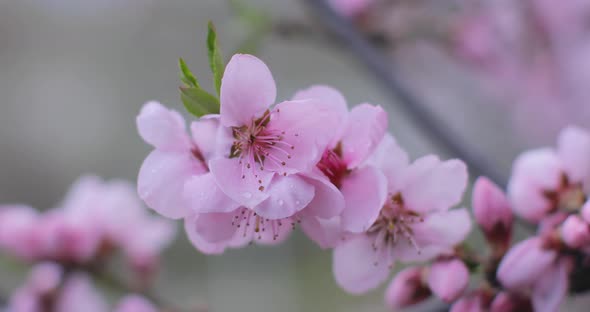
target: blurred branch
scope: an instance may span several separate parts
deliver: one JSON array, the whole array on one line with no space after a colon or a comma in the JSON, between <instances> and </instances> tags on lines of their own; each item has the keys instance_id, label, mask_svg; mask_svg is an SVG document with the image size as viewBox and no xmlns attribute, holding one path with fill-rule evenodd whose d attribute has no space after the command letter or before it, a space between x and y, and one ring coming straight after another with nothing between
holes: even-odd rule
<instances>
[{"instance_id":1,"label":"blurred branch","mask_svg":"<svg viewBox=\"0 0 590 312\"><path fill-rule=\"evenodd\" d=\"M451 129L421 102L418 98L411 94L396 75L395 63L389 61L377 51L363 35L359 33L349 21L335 12L325 0L304 0L321 22L328 32L340 41L344 45L365 65L391 97L397 99L396 103L403 109L412 120L422 128L425 134L450 154L460 158L468 164L473 176L484 175L500 185L506 185L507 177L499 172L485 156L475 151L462 140L460 136Z\"/></svg>"}]
</instances>

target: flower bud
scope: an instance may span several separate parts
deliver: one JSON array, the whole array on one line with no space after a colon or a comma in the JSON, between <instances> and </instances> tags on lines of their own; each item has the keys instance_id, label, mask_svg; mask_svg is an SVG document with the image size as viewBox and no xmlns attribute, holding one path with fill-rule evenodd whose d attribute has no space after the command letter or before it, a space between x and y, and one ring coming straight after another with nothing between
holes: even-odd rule
<instances>
[{"instance_id":1,"label":"flower bud","mask_svg":"<svg viewBox=\"0 0 590 312\"><path fill-rule=\"evenodd\" d=\"M504 291L496 295L490 306L490 312L518 312L533 311L532 304L530 299Z\"/></svg>"},{"instance_id":2,"label":"flower bud","mask_svg":"<svg viewBox=\"0 0 590 312\"><path fill-rule=\"evenodd\" d=\"M507 288L517 290L523 287L532 286L554 262L558 256L558 252L554 250L544 248L544 240L540 237L533 237L520 242L511 248L501 261L498 268L497 276L502 285Z\"/></svg>"},{"instance_id":3,"label":"flower bud","mask_svg":"<svg viewBox=\"0 0 590 312\"><path fill-rule=\"evenodd\" d=\"M495 249L498 249L498 253L503 254L509 246L512 233L513 216L510 205L503 191L486 177L481 177L476 180L473 192L473 210L476 221L482 229L487 240L493 245Z\"/></svg>"},{"instance_id":4,"label":"flower bud","mask_svg":"<svg viewBox=\"0 0 590 312\"><path fill-rule=\"evenodd\" d=\"M469 272L464 262L454 257L453 259L441 260L435 262L430 268L428 275L428 285L433 293L442 300L449 303L455 300L461 296L468 285L469 281Z\"/></svg>"},{"instance_id":5,"label":"flower bud","mask_svg":"<svg viewBox=\"0 0 590 312\"><path fill-rule=\"evenodd\" d=\"M581 210L581 215L585 222L589 223L590 225L590 200L588 200L584 205Z\"/></svg>"},{"instance_id":6,"label":"flower bud","mask_svg":"<svg viewBox=\"0 0 590 312\"><path fill-rule=\"evenodd\" d=\"M387 289L385 299L387 306L394 310L402 308L421 302L431 296L431 292L423 280L424 267L410 267L401 271L396 275Z\"/></svg>"},{"instance_id":7,"label":"flower bud","mask_svg":"<svg viewBox=\"0 0 590 312\"><path fill-rule=\"evenodd\" d=\"M579 216L575 215L571 215L566 219L561 228L562 239L567 246L574 248L579 248L590 243L590 228L588 224L582 220Z\"/></svg>"},{"instance_id":8,"label":"flower bud","mask_svg":"<svg viewBox=\"0 0 590 312\"><path fill-rule=\"evenodd\" d=\"M486 296L480 292L476 292L461 298L452 305L449 312L482 312L487 311L487 303Z\"/></svg>"}]
</instances>

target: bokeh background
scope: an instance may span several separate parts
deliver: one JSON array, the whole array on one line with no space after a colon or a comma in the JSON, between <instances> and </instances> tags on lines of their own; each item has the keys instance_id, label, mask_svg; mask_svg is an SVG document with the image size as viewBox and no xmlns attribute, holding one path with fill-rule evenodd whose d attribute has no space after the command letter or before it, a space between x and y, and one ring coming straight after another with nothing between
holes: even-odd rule
<instances>
[{"instance_id":1,"label":"bokeh background","mask_svg":"<svg viewBox=\"0 0 590 312\"><path fill-rule=\"evenodd\" d=\"M215 21L225 56L236 50L247 34L224 0L0 0L0 202L24 202L41 209L52 207L58 203L71 183L82 174L92 173L107 178L121 178L134 181L141 163L150 149L139 137L135 127L135 117L143 103L149 100L157 100L172 108L184 111L179 99L177 59L183 57L206 88L211 88L205 42L207 20ZM180 230L177 241L164 255L156 287L162 296L181 305L208 305L211 311L282 311L384 311L381 289L364 296L349 296L338 288L331 275L331 252L321 250L299 233L278 248L253 247L226 252L223 256L204 256L192 248ZM396 64L397 74L460 140L491 160L497 169L507 176L513 159L520 151L537 144L554 142L555 133L533 138L515 130L514 122L502 106L492 105L485 89L459 64L421 41L388 53L391 62ZM380 104L390 112L390 129L413 158L429 153L444 153L436 142L423 134L422 125L413 123L375 79L344 47L328 40L276 36L271 34L261 41L257 53L271 68L279 89L279 99L287 99L298 89L314 84L329 84L341 89L351 105L362 102ZM318 22L300 0L250 0L245 2L254 7L264 8L275 20L295 21L313 28ZM22 281L25 272L0 264L0 292L7 293ZM574 310L578 299L568 302L568 310Z\"/></svg>"}]
</instances>

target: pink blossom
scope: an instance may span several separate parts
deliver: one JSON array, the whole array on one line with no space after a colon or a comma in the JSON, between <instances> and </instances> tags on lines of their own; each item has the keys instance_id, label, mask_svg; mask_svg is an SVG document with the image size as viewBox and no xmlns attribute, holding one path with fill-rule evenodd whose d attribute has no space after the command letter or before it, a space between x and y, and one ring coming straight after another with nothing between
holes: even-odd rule
<instances>
[{"instance_id":1,"label":"pink blossom","mask_svg":"<svg viewBox=\"0 0 590 312\"><path fill-rule=\"evenodd\" d=\"M532 312L532 304L529 298L505 291L502 291L496 295L492 302L490 306L490 312Z\"/></svg>"},{"instance_id":2,"label":"pink blossom","mask_svg":"<svg viewBox=\"0 0 590 312\"><path fill-rule=\"evenodd\" d=\"M469 273L468 269L462 260L454 258L452 259L444 259L438 260L431 265L428 275L428 286L436 296L446 302L452 302L461 296L467 287L469 282Z\"/></svg>"},{"instance_id":3,"label":"pink blossom","mask_svg":"<svg viewBox=\"0 0 590 312\"><path fill-rule=\"evenodd\" d=\"M367 230L373 220L378 214L385 201L386 191L386 180L382 172L373 164L369 163L369 159L374 153L385 135L387 127L387 116L381 107L367 104L357 105L348 113L346 101L339 91L327 86L318 85L302 90L295 94L294 99L315 99L330 105L333 114L337 115L342 122L333 129L334 134L331 138L318 163L315 170L319 170L342 194L344 201L344 209L337 219L328 220L325 216L312 221L316 223L314 227L304 223L303 228L310 237L321 245L327 247L333 246L338 235L333 234L333 230L337 228L332 224L339 223L341 230L358 233ZM399 158L401 163L407 162L405 153L395 145L399 150L394 156Z\"/></svg>"},{"instance_id":4,"label":"pink blossom","mask_svg":"<svg viewBox=\"0 0 590 312\"><path fill-rule=\"evenodd\" d=\"M590 200L588 200L584 205L582 208L581 213L581 215L584 221L590 224Z\"/></svg>"},{"instance_id":5,"label":"pink blossom","mask_svg":"<svg viewBox=\"0 0 590 312\"><path fill-rule=\"evenodd\" d=\"M63 271L61 267L54 263L45 262L47 263L39 263L33 267L25 283L14 292L11 296L8 303L8 311L21 312L41 312L43 307L41 302L44 296L49 296L61 283Z\"/></svg>"},{"instance_id":6,"label":"pink blossom","mask_svg":"<svg viewBox=\"0 0 590 312\"><path fill-rule=\"evenodd\" d=\"M450 308L450 312L484 312L488 311L487 306L488 308L489 302L489 296L482 291L476 291L463 297L456 301Z\"/></svg>"},{"instance_id":7,"label":"pink blossom","mask_svg":"<svg viewBox=\"0 0 590 312\"><path fill-rule=\"evenodd\" d=\"M315 188L304 180L298 173L310 172L321 157L326 145L333 136L332 132L341 122L341 116L333 112L331 104L314 99L287 101L278 104L270 108L276 97L276 87L272 75L266 65L254 56L237 54L233 56L226 68L221 87L220 129L216 144L218 155L209 161L209 166L215 182L225 194L235 202L235 206L227 206L223 209L216 207L201 207L200 212L229 212L240 206L251 209L262 217L273 220L291 217L309 204L314 197ZM197 192L211 192L209 188L200 188ZM196 183L202 186L209 183Z\"/></svg>"},{"instance_id":8,"label":"pink blossom","mask_svg":"<svg viewBox=\"0 0 590 312\"><path fill-rule=\"evenodd\" d=\"M69 275L67 279L64 282L54 306L55 311L66 312L77 312L81 311L94 312L104 312L109 311L107 302L103 295L97 290L89 276L84 273L78 272Z\"/></svg>"},{"instance_id":9,"label":"pink blossom","mask_svg":"<svg viewBox=\"0 0 590 312\"><path fill-rule=\"evenodd\" d=\"M564 243L573 248L579 248L586 245L590 244L590 226L577 215L570 215L565 221L562 225L561 232Z\"/></svg>"},{"instance_id":10,"label":"pink blossom","mask_svg":"<svg viewBox=\"0 0 590 312\"><path fill-rule=\"evenodd\" d=\"M420 302L427 299L431 296L431 292L426 283L425 278L425 268L421 267L409 267L396 274L396 275L388 287L385 294L385 302L390 309L394 311Z\"/></svg>"},{"instance_id":11,"label":"pink blossom","mask_svg":"<svg viewBox=\"0 0 590 312\"><path fill-rule=\"evenodd\" d=\"M545 148L524 152L515 162L508 188L515 212L529 221L538 222L547 215L556 211L578 211L584 203L590 187L590 135L585 130L575 127L568 127L562 131L559 137L557 149Z\"/></svg>"},{"instance_id":12,"label":"pink blossom","mask_svg":"<svg viewBox=\"0 0 590 312\"><path fill-rule=\"evenodd\" d=\"M116 312L157 312L158 310L150 301L143 297L139 295L128 295L123 298L120 301L113 311Z\"/></svg>"},{"instance_id":13,"label":"pink blossom","mask_svg":"<svg viewBox=\"0 0 590 312\"><path fill-rule=\"evenodd\" d=\"M137 118L138 131L144 140L155 148L147 157L141 167L138 178L138 192L140 197L148 206L164 216L175 219L183 217L190 213L183 196L185 184L190 177L202 175L208 172L206 161L214 149L211 141L217 130L217 118L205 118L191 124L192 138L186 133L185 122L181 115L175 111L167 109L157 102L150 102L145 104Z\"/></svg>"},{"instance_id":14,"label":"pink blossom","mask_svg":"<svg viewBox=\"0 0 590 312\"><path fill-rule=\"evenodd\" d=\"M501 249L502 253L507 249L510 243L512 232L513 215L510 204L504 193L501 189L488 179L484 177L481 177L476 180L473 191L473 210L475 219L484 232L486 239L497 247Z\"/></svg>"},{"instance_id":15,"label":"pink blossom","mask_svg":"<svg viewBox=\"0 0 590 312\"><path fill-rule=\"evenodd\" d=\"M454 246L464 240L471 228L469 216L465 209L448 210L460 201L467 182L467 173L465 165L459 160L442 161L434 156L427 156L419 159L410 165L400 166L399 149L392 138L387 136L377 151L373 160L384 172L388 180L388 199L377 214L367 213L359 214L357 222L370 225L365 233L351 235L336 247L333 254L334 272L337 282L342 288L351 293L362 293L376 287L385 279L396 260L405 261L423 261L432 259L441 254L451 252Z\"/></svg>"},{"instance_id":16,"label":"pink blossom","mask_svg":"<svg viewBox=\"0 0 590 312\"><path fill-rule=\"evenodd\" d=\"M0 207L0 249L6 252L25 259L31 260L35 258L39 255L40 247L41 243L37 234L37 226L39 218L39 214L31 207L20 205L5 205Z\"/></svg>"}]
</instances>

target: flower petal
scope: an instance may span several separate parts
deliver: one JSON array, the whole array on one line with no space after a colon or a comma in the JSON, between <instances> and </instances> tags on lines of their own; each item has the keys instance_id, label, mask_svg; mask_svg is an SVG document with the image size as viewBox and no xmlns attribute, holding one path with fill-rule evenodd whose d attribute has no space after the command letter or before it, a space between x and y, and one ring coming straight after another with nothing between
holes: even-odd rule
<instances>
[{"instance_id":1,"label":"flower petal","mask_svg":"<svg viewBox=\"0 0 590 312\"><path fill-rule=\"evenodd\" d=\"M197 175L205 172L203 165L188 153L169 153L155 150L145 159L140 170L138 178L138 193L140 197L148 206L167 218L177 219L187 215L187 209L183 197L184 184L189 177L193 175Z\"/></svg>"},{"instance_id":2,"label":"flower petal","mask_svg":"<svg viewBox=\"0 0 590 312\"><path fill-rule=\"evenodd\" d=\"M570 259L564 258L544 272L540 276L540 280L535 285L532 295L532 299L534 310L540 312L550 312L559 311L559 307L564 298L566 297L569 285L569 276L571 265Z\"/></svg>"},{"instance_id":3,"label":"flower petal","mask_svg":"<svg viewBox=\"0 0 590 312\"><path fill-rule=\"evenodd\" d=\"M282 133L282 141L293 147L286 149L287 153L278 151L273 153L276 158L286 163L285 167L280 170L289 173L309 171L320 159L323 152L331 141L333 141L337 134L338 128L343 122L344 115L338 113L333 111L333 105L327 104L317 99L306 99L308 100L290 101L286 101L281 103L276 106L267 128L278 133Z\"/></svg>"},{"instance_id":4,"label":"flower petal","mask_svg":"<svg viewBox=\"0 0 590 312\"><path fill-rule=\"evenodd\" d=\"M136 120L139 133L144 141L159 149L167 151L180 151L190 149L190 141L185 129L185 122L182 116L177 112L166 108L158 102L148 102L142 107L141 111Z\"/></svg>"},{"instance_id":5,"label":"flower petal","mask_svg":"<svg viewBox=\"0 0 590 312\"><path fill-rule=\"evenodd\" d=\"M575 183L580 182L584 183L587 189L590 190L590 162L590 133L589 133L581 128L570 126L562 131L558 140L558 153L569 178Z\"/></svg>"},{"instance_id":6,"label":"flower petal","mask_svg":"<svg viewBox=\"0 0 590 312\"><path fill-rule=\"evenodd\" d=\"M304 175L304 179L309 183L315 187L315 196L305 209L306 215L315 216L322 218L327 219L340 215L344 209L345 203L342 193L325 177L314 173Z\"/></svg>"},{"instance_id":7,"label":"flower petal","mask_svg":"<svg viewBox=\"0 0 590 312\"><path fill-rule=\"evenodd\" d=\"M212 243L207 241L196 231L196 227L195 225L199 217L200 216L196 214L185 218L185 230L189 239L193 246L203 253L212 255L221 254L223 253L228 245L228 242L224 242Z\"/></svg>"},{"instance_id":8,"label":"flower petal","mask_svg":"<svg viewBox=\"0 0 590 312\"><path fill-rule=\"evenodd\" d=\"M96 312L103 312L108 311L107 303L104 297L101 295L93 284L89 276L82 273L74 273L64 284L61 293L55 305L55 311L66 312L77 312L81 311Z\"/></svg>"},{"instance_id":9,"label":"flower petal","mask_svg":"<svg viewBox=\"0 0 590 312\"><path fill-rule=\"evenodd\" d=\"M340 287L352 294L361 294L377 287L388 278L390 270L385 248L381 248L375 251L373 247L373 240L367 236L362 234L354 236L338 245L334 250L333 257L333 270L336 281Z\"/></svg>"},{"instance_id":10,"label":"flower petal","mask_svg":"<svg viewBox=\"0 0 590 312\"><path fill-rule=\"evenodd\" d=\"M201 213L192 226L194 231L195 231L206 241L210 243L217 243L230 240L234 236L238 229L237 225L234 221L236 216L241 217L235 210L234 212L224 213Z\"/></svg>"},{"instance_id":11,"label":"flower petal","mask_svg":"<svg viewBox=\"0 0 590 312\"><path fill-rule=\"evenodd\" d=\"M301 219L301 228L308 237L322 248L325 249L335 247L342 237L342 232L340 226L340 218L336 217L329 219L324 219L313 216L306 216Z\"/></svg>"},{"instance_id":12,"label":"flower petal","mask_svg":"<svg viewBox=\"0 0 590 312\"><path fill-rule=\"evenodd\" d=\"M465 240L471 229L471 220L466 209L455 209L445 212L435 213L425 216L423 221L412 225L412 229L416 246L406 243L403 240L395 246L396 250L395 254L403 261L423 261L434 258L442 253L452 249L456 245Z\"/></svg>"},{"instance_id":13,"label":"flower petal","mask_svg":"<svg viewBox=\"0 0 590 312\"><path fill-rule=\"evenodd\" d=\"M254 211L261 216L272 220L290 217L308 205L314 197L315 190L314 186L298 175L280 176L276 175L271 184L270 184L268 192L270 196L265 201L254 207Z\"/></svg>"},{"instance_id":14,"label":"flower petal","mask_svg":"<svg viewBox=\"0 0 590 312\"><path fill-rule=\"evenodd\" d=\"M533 237L520 242L510 249L504 257L498 267L497 276L502 285L506 288L516 290L533 285L555 262L558 253L552 250L547 250L543 248L543 240L539 237Z\"/></svg>"},{"instance_id":15,"label":"flower petal","mask_svg":"<svg viewBox=\"0 0 590 312\"><path fill-rule=\"evenodd\" d=\"M190 126L191 133L193 141L198 148L200 152L205 159L211 159L213 155L216 150L216 142L217 134L219 127L219 119L217 115L206 118L201 118L200 120L192 122Z\"/></svg>"},{"instance_id":16,"label":"flower petal","mask_svg":"<svg viewBox=\"0 0 590 312\"><path fill-rule=\"evenodd\" d=\"M437 261L431 265L428 275L428 284L433 293L437 295L442 300L449 303L453 302L461 296L468 285L469 281L469 273L468 269L462 260L454 258L449 260L441 260Z\"/></svg>"},{"instance_id":17,"label":"flower petal","mask_svg":"<svg viewBox=\"0 0 590 312\"><path fill-rule=\"evenodd\" d=\"M459 160L450 160L442 162L435 156L426 156L415 161L406 171L403 177L404 185L401 191L404 202L410 210L420 213L425 213L433 211L443 211L458 203L461 199L467 185L468 174L465 164Z\"/></svg>"},{"instance_id":18,"label":"flower petal","mask_svg":"<svg viewBox=\"0 0 590 312\"><path fill-rule=\"evenodd\" d=\"M195 175L188 178L185 184L183 193L186 200L187 207L196 213L225 212L230 212L238 208L239 204L227 196L218 186L212 173L206 173L201 175Z\"/></svg>"},{"instance_id":19,"label":"flower petal","mask_svg":"<svg viewBox=\"0 0 590 312\"><path fill-rule=\"evenodd\" d=\"M341 217L343 229L353 232L364 232L373 224L385 202L387 194L386 185L386 179L380 171L373 167L368 166L361 169L354 170L343 180L341 190L345 200L345 206Z\"/></svg>"},{"instance_id":20,"label":"flower petal","mask_svg":"<svg viewBox=\"0 0 590 312\"><path fill-rule=\"evenodd\" d=\"M251 169L244 169L239 163L237 158L230 159L224 158L218 158L210 161L209 166L212 173L219 188L228 196L239 204L248 208L253 208L269 197L267 189L274 174L267 170L254 172L256 166L252 166ZM242 172L245 170L251 170L252 172Z\"/></svg>"},{"instance_id":21,"label":"flower petal","mask_svg":"<svg viewBox=\"0 0 590 312\"><path fill-rule=\"evenodd\" d=\"M394 137L391 134L387 133L384 137L369 160L369 163L378 168L382 171L387 179L389 192L394 193L400 190L401 186L401 177L404 170L409 164L409 159L408 155L397 143Z\"/></svg>"},{"instance_id":22,"label":"flower petal","mask_svg":"<svg viewBox=\"0 0 590 312\"><path fill-rule=\"evenodd\" d=\"M276 96L276 87L274 79L270 71L264 62L254 56L245 54L236 54L231 59L227 65L222 80L220 99L221 104L220 108L221 124L227 127L236 126L249 125L253 118L260 116L267 108L275 102Z\"/></svg>"},{"instance_id":23,"label":"flower petal","mask_svg":"<svg viewBox=\"0 0 590 312\"><path fill-rule=\"evenodd\" d=\"M344 162L348 165L348 168L354 168L363 163L374 151L385 135L388 126L387 113L379 106L375 106L368 104L361 104L356 106L351 110L347 121L347 125L342 136L343 158Z\"/></svg>"}]
</instances>

